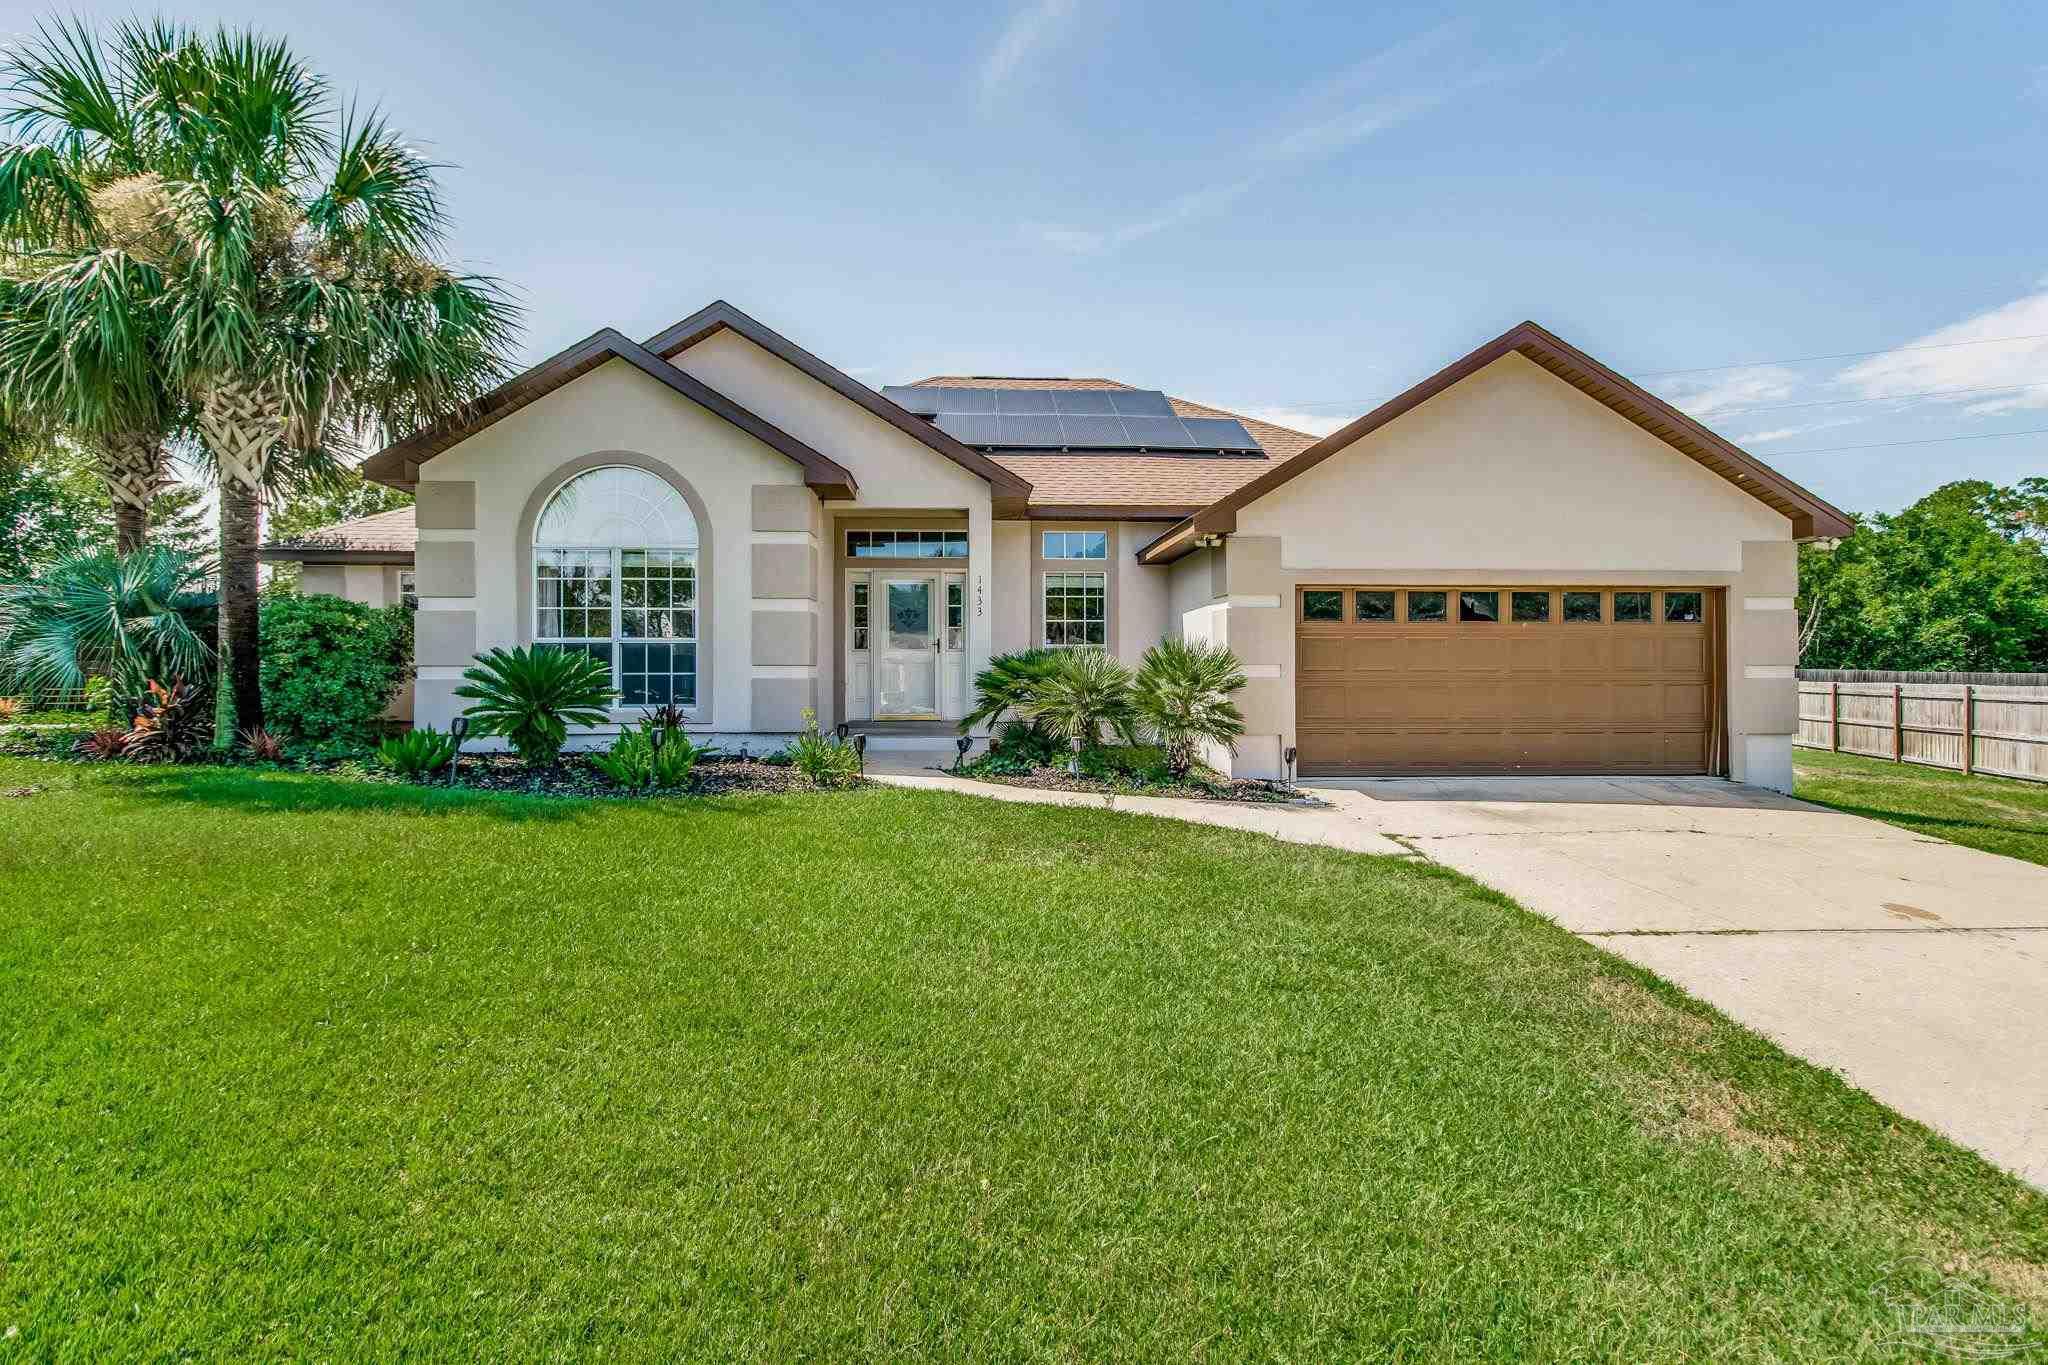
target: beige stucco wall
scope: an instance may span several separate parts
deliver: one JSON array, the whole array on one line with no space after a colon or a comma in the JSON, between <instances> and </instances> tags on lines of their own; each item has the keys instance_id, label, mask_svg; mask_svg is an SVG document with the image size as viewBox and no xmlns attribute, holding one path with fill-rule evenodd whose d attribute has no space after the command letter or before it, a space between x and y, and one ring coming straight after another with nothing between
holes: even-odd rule
<instances>
[{"instance_id":1,"label":"beige stucco wall","mask_svg":"<svg viewBox=\"0 0 2048 1365\"><path fill-rule=\"evenodd\" d=\"M1296 585L1324 582L1474 586L1556 584L1720 587L1727 590L1730 776L1789 788L1795 654L1790 603L1796 580L1790 520L1519 355L1511 354L1243 509L1224 549L1224 621L1203 623L1203 631L1226 638L1254 676L1240 701L1250 726L1236 765L1242 774L1275 775L1294 726L1293 602ZM1198 574L1175 566L1174 607L1186 617L1197 584Z\"/></svg>"},{"instance_id":2,"label":"beige stucco wall","mask_svg":"<svg viewBox=\"0 0 2048 1365\"><path fill-rule=\"evenodd\" d=\"M524 576L521 528L528 504L570 463L605 452L623 452L658 463L690 489L704 508L699 531L706 591L700 609L700 692L706 703L694 729L741 734L756 728L752 627L754 550L765 545L781 560L808 547L812 561L817 557L817 534L804 531L753 532L756 486L802 485L802 471L794 462L622 361L612 361L507 417L427 463L421 480L476 482L475 528L420 529L418 555L421 611L474 613L477 650L530 643L532 622L520 606ZM462 707L452 694L462 671L460 662L422 657L417 688L417 722L444 728Z\"/></svg>"},{"instance_id":3,"label":"beige stucco wall","mask_svg":"<svg viewBox=\"0 0 2048 1365\"><path fill-rule=\"evenodd\" d=\"M984 668L994 650L996 577L993 573L993 528L989 490L986 481L732 331L719 331L672 358L673 364L852 471L858 484L857 499L824 504L825 516L931 510L964 512L969 534L967 648L967 677ZM836 628L839 587L836 574L828 575L816 621L820 660L818 686L820 718L835 719L838 694ZM838 558L837 546L823 545L822 561L829 568Z\"/></svg>"}]
</instances>

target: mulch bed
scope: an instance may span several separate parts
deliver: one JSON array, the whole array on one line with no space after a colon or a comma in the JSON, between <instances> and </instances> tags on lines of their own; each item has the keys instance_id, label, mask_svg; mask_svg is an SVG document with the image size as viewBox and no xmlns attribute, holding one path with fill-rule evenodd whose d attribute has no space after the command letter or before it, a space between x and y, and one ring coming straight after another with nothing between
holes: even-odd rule
<instances>
[{"instance_id":1,"label":"mulch bed","mask_svg":"<svg viewBox=\"0 0 2048 1365\"><path fill-rule=\"evenodd\" d=\"M1156 783L1150 784L1071 775L1060 767L1040 767L1025 775L966 770L957 775L981 781L1027 788L1105 795L1125 795L1258 804L1292 803L1302 798L1300 792L1287 784L1262 780L1216 777L1179 783Z\"/></svg>"},{"instance_id":2,"label":"mulch bed","mask_svg":"<svg viewBox=\"0 0 2048 1365\"><path fill-rule=\"evenodd\" d=\"M690 788L675 792L624 791L612 785L591 763L575 755L566 755L558 766L537 774L527 769L513 754L464 754L458 761L457 786L469 789L545 795L607 798L676 795L718 795L759 792L775 793L819 790L793 768L752 759L716 758L701 761L694 769ZM446 786L446 773L421 781L420 786Z\"/></svg>"}]
</instances>

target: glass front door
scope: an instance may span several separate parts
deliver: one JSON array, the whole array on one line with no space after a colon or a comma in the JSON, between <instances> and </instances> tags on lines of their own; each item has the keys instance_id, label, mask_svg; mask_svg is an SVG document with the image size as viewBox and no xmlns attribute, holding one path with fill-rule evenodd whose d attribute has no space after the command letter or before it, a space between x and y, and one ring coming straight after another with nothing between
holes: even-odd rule
<instances>
[{"instance_id":1,"label":"glass front door","mask_svg":"<svg viewBox=\"0 0 2048 1365\"><path fill-rule=\"evenodd\" d=\"M879 576L882 614L878 639L875 643L875 715L893 717L938 717L937 672L940 639L937 613L938 579L934 576L895 577Z\"/></svg>"}]
</instances>

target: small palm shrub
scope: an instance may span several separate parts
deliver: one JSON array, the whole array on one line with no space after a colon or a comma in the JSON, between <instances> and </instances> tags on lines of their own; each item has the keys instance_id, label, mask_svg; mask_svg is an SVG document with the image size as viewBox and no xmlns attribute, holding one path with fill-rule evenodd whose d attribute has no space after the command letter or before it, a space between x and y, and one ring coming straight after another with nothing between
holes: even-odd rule
<instances>
[{"instance_id":1,"label":"small palm shrub","mask_svg":"<svg viewBox=\"0 0 2048 1365\"><path fill-rule=\"evenodd\" d=\"M136 721L124 740L124 754L132 760L143 763L188 760L210 742L213 728L211 706L204 704L197 689L180 678L167 687L152 679L147 684L147 694L137 709Z\"/></svg>"},{"instance_id":2,"label":"small palm shrub","mask_svg":"<svg viewBox=\"0 0 2048 1365\"><path fill-rule=\"evenodd\" d=\"M975 678L976 703L974 709L960 721L960 729L963 734L977 728L995 726L1006 717L1029 716L1038 685L1058 670L1067 651L1035 648L995 656Z\"/></svg>"},{"instance_id":3,"label":"small palm shrub","mask_svg":"<svg viewBox=\"0 0 2048 1365\"><path fill-rule=\"evenodd\" d=\"M1099 746L1107 729L1128 742L1136 742L1136 717L1132 706L1130 670L1101 649L1070 649L1051 673L1035 685L1027 713L1032 722L1050 736L1068 743L1070 750L1068 772L1078 776L1081 751Z\"/></svg>"},{"instance_id":4,"label":"small palm shrub","mask_svg":"<svg viewBox=\"0 0 2048 1365\"><path fill-rule=\"evenodd\" d=\"M97 760L110 760L123 756L130 732L117 728L104 728L91 731L79 738L74 745L74 753Z\"/></svg>"},{"instance_id":5,"label":"small palm shrub","mask_svg":"<svg viewBox=\"0 0 2048 1365\"><path fill-rule=\"evenodd\" d=\"M455 759L459 745L453 736L436 731L431 727L417 727L402 734L389 737L381 742L376 752L378 762L403 776L415 778L439 772L447 767Z\"/></svg>"},{"instance_id":6,"label":"small palm shrub","mask_svg":"<svg viewBox=\"0 0 2048 1365\"><path fill-rule=\"evenodd\" d=\"M210 605L205 595L208 569L202 561L169 547L155 546L125 556L94 554L58 561L30 580L0 585L0 686L61 693L85 688L95 673L109 678L119 705L134 706L143 701L150 678L186 678L197 693L212 679L214 653L208 641Z\"/></svg>"},{"instance_id":7,"label":"small palm shrub","mask_svg":"<svg viewBox=\"0 0 2048 1365\"><path fill-rule=\"evenodd\" d=\"M638 726L624 730L606 753L591 755L591 761L614 785L631 790L676 790L689 785L697 762L716 751L709 746L697 746L679 729L666 728L656 716L651 715Z\"/></svg>"},{"instance_id":8,"label":"small palm shrub","mask_svg":"<svg viewBox=\"0 0 2048 1365\"><path fill-rule=\"evenodd\" d=\"M474 703L465 712L478 734L503 736L529 768L554 766L566 741L569 725L601 725L609 719L607 710L616 695L606 666L584 653L566 650L522 647L510 650L493 648L464 673L465 684L453 694Z\"/></svg>"},{"instance_id":9,"label":"small palm shrub","mask_svg":"<svg viewBox=\"0 0 2048 1365\"><path fill-rule=\"evenodd\" d=\"M283 741L269 730L259 727L242 730L237 739L247 757L255 762L276 763L284 761L286 754Z\"/></svg>"},{"instance_id":10,"label":"small palm shrub","mask_svg":"<svg viewBox=\"0 0 2048 1365\"><path fill-rule=\"evenodd\" d=\"M1230 649L1205 642L1166 639L1146 651L1132 685L1132 704L1139 722L1156 737L1165 754L1167 768L1176 779L1184 778L1194 764L1200 743L1211 742L1231 748L1246 729L1243 716L1230 697L1248 683L1238 659Z\"/></svg>"},{"instance_id":11,"label":"small palm shrub","mask_svg":"<svg viewBox=\"0 0 2048 1365\"><path fill-rule=\"evenodd\" d=\"M787 762L813 785L826 787L843 785L859 778L862 770L861 755L852 744L821 734L817 728L814 711L807 709L802 712L804 729L785 751Z\"/></svg>"}]
</instances>

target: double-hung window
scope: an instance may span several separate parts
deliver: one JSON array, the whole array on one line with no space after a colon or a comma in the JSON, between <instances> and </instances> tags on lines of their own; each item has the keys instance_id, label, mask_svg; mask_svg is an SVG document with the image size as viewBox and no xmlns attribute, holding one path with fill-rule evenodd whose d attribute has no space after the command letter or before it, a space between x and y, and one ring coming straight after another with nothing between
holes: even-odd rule
<instances>
[{"instance_id":1,"label":"double-hung window","mask_svg":"<svg viewBox=\"0 0 2048 1365\"><path fill-rule=\"evenodd\" d=\"M1043 618L1043 644L1049 647L1107 647L1107 573L1063 570L1045 572L1042 590ZM1041 558L1047 561L1105 561L1108 557L1107 531L1052 530L1041 532Z\"/></svg>"},{"instance_id":2,"label":"double-hung window","mask_svg":"<svg viewBox=\"0 0 2048 1365\"><path fill-rule=\"evenodd\" d=\"M537 646L586 653L608 667L622 707L697 704L699 660L698 529L687 502L677 490L652 472L626 466L605 466L577 474L558 489L537 520L534 537L534 638Z\"/></svg>"}]
</instances>

